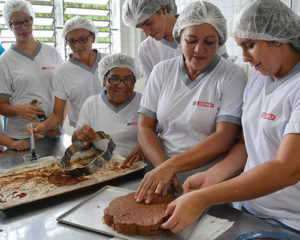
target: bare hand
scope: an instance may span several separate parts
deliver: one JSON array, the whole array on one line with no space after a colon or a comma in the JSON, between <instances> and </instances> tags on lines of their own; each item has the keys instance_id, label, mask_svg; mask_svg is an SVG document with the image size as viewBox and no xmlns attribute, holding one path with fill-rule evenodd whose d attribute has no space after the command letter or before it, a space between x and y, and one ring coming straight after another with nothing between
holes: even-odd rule
<instances>
[{"instance_id":1,"label":"bare hand","mask_svg":"<svg viewBox=\"0 0 300 240\"><path fill-rule=\"evenodd\" d=\"M27 120L31 121L35 120L38 116L44 114L44 111L40 108L36 106L31 104L32 103L26 103L28 104L21 105L18 112L18 115Z\"/></svg>"},{"instance_id":2,"label":"bare hand","mask_svg":"<svg viewBox=\"0 0 300 240\"><path fill-rule=\"evenodd\" d=\"M153 199L153 193L158 194L162 192L162 190L164 190L164 194L166 194L166 186L169 181L174 177L174 171L169 166L165 164L162 164L157 167L145 175L136 192L135 197L136 201L141 202L146 196L146 203L150 203Z\"/></svg>"},{"instance_id":3,"label":"bare hand","mask_svg":"<svg viewBox=\"0 0 300 240\"><path fill-rule=\"evenodd\" d=\"M30 148L30 147L29 143L23 140L15 140L17 141L12 141L12 143L7 146L11 149L13 149L19 151L26 150Z\"/></svg>"},{"instance_id":4,"label":"bare hand","mask_svg":"<svg viewBox=\"0 0 300 240\"><path fill-rule=\"evenodd\" d=\"M55 129L47 130L46 132L49 137L55 137L60 135L61 131L61 127L59 126L58 125Z\"/></svg>"},{"instance_id":5,"label":"bare hand","mask_svg":"<svg viewBox=\"0 0 300 240\"><path fill-rule=\"evenodd\" d=\"M82 142L91 142L96 138L97 134L91 127L87 125L84 125L78 129L75 134L76 134L76 139Z\"/></svg>"},{"instance_id":6,"label":"bare hand","mask_svg":"<svg viewBox=\"0 0 300 240\"><path fill-rule=\"evenodd\" d=\"M42 138L44 137L43 133L45 130L44 124L42 123L33 123L33 128L34 136L37 138ZM26 128L29 135L33 134L31 132L30 125L28 125L30 124L26 125Z\"/></svg>"},{"instance_id":7,"label":"bare hand","mask_svg":"<svg viewBox=\"0 0 300 240\"><path fill-rule=\"evenodd\" d=\"M145 161L145 157L139 145L137 145L130 155L126 158L121 166L122 167L130 167L134 165L137 161Z\"/></svg>"},{"instance_id":8,"label":"bare hand","mask_svg":"<svg viewBox=\"0 0 300 240\"><path fill-rule=\"evenodd\" d=\"M176 199L168 205L167 212L165 212L169 215L172 214L172 215L168 220L167 222L161 225L162 228L167 229L175 233L177 233L183 230L188 227L191 223L197 219L207 207L205 205L201 200L201 198L198 192L199 191L193 191L180 197Z\"/></svg>"},{"instance_id":9,"label":"bare hand","mask_svg":"<svg viewBox=\"0 0 300 240\"><path fill-rule=\"evenodd\" d=\"M207 171L203 172L200 172L193 175L187 178L182 187L183 191L183 194L202 188L206 187L219 183L218 177L216 175L212 174Z\"/></svg>"}]
</instances>

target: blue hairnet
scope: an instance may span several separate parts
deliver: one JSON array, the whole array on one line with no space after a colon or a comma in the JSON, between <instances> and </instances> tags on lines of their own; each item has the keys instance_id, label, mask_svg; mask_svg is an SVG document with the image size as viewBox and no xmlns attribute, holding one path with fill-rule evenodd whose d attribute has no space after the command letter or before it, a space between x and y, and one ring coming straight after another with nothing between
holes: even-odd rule
<instances>
[{"instance_id":1,"label":"blue hairnet","mask_svg":"<svg viewBox=\"0 0 300 240\"><path fill-rule=\"evenodd\" d=\"M104 77L107 73L109 71L114 68L126 68L130 69L133 73L136 79L140 78L139 77L139 72L138 67L134 59L131 57L121 53L117 53L115 54L111 54L104 57L103 57L99 63L98 68L98 75L101 82L103 83Z\"/></svg>"},{"instance_id":2,"label":"blue hairnet","mask_svg":"<svg viewBox=\"0 0 300 240\"><path fill-rule=\"evenodd\" d=\"M234 37L245 38L261 40L281 42L285 43L290 42L300 53L300 17L293 12L289 7L279 0L253 0L246 3L235 15L233 19L232 27L229 33Z\"/></svg>"},{"instance_id":3,"label":"blue hairnet","mask_svg":"<svg viewBox=\"0 0 300 240\"><path fill-rule=\"evenodd\" d=\"M22 0L9 0L7 1L6 1L3 7L3 10L2 10L6 24L9 26L9 22L11 17L14 12L23 12L30 16L34 18L34 13L32 9L32 4L31 6L30 2Z\"/></svg>"},{"instance_id":4,"label":"blue hairnet","mask_svg":"<svg viewBox=\"0 0 300 240\"><path fill-rule=\"evenodd\" d=\"M181 13L178 18L173 30L173 37L179 44L180 40L180 35L182 30L187 27L198 25L205 23L212 25L215 28L219 35L219 46L223 46L227 39L227 29L226 20L220 10L214 5L208 2L202 1L197 1L187 6Z\"/></svg>"},{"instance_id":5,"label":"blue hairnet","mask_svg":"<svg viewBox=\"0 0 300 240\"><path fill-rule=\"evenodd\" d=\"M177 8L176 7L174 0L126 0L124 4L123 3L122 14L122 18L125 25L132 27L136 27L138 24L143 22L158 11L161 7L162 6L166 6L167 10L167 12L172 14L172 15L176 14L172 11Z\"/></svg>"}]
</instances>

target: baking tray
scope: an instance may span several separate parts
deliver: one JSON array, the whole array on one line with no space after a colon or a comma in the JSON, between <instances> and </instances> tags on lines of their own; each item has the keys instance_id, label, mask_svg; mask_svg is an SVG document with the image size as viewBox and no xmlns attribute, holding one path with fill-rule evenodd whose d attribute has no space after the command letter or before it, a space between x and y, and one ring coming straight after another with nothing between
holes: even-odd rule
<instances>
[{"instance_id":1,"label":"baking tray","mask_svg":"<svg viewBox=\"0 0 300 240\"><path fill-rule=\"evenodd\" d=\"M133 166L129 168L119 168L125 158L119 155L113 155L113 158L96 172L90 175L79 177L80 181L71 184L66 181L73 181L71 177L65 176L58 184L54 184L46 177L42 176L46 174L65 174L59 163L60 158L49 157L44 161L40 161L33 164L22 165L11 169L0 169L0 210L4 211L4 212L12 208L51 197L61 195L75 191L80 190L115 179L117 179L123 176L131 174L144 169L146 165L144 162L138 162ZM27 177L35 171L41 176L28 179Z\"/></svg>"},{"instance_id":2,"label":"baking tray","mask_svg":"<svg viewBox=\"0 0 300 240\"><path fill-rule=\"evenodd\" d=\"M81 228L116 237L123 239L132 240L184 240L184 238L171 232L165 232L160 234L156 236L140 236L142 235L129 236L121 234L113 230L112 228L105 224L103 220L104 210L109 204L112 200L116 198L124 195L134 191L131 190L109 186L105 186L100 190L95 193L88 198L57 218L57 221L63 223L67 224Z\"/></svg>"}]
</instances>

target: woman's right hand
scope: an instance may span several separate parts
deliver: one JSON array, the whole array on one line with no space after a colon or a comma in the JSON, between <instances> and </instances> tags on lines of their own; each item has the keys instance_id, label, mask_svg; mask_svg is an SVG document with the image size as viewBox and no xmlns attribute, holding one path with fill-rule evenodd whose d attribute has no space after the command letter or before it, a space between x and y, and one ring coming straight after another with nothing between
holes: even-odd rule
<instances>
[{"instance_id":1,"label":"woman's right hand","mask_svg":"<svg viewBox=\"0 0 300 240\"><path fill-rule=\"evenodd\" d=\"M19 104L18 112L17 112L19 116L30 121L31 121L35 120L38 116L44 114L44 111L40 108L36 106L31 104L32 103L26 103L28 104L20 105Z\"/></svg>"},{"instance_id":2,"label":"woman's right hand","mask_svg":"<svg viewBox=\"0 0 300 240\"><path fill-rule=\"evenodd\" d=\"M76 140L78 140L82 142L91 142L96 138L97 134L89 125L84 125L78 129L75 133L76 137Z\"/></svg>"},{"instance_id":3,"label":"woman's right hand","mask_svg":"<svg viewBox=\"0 0 300 240\"><path fill-rule=\"evenodd\" d=\"M217 175L209 172L210 171L203 171L205 172L200 172L190 176L191 177L188 177L182 186L183 192L183 194L206 187L216 184L220 182L218 179L219 179Z\"/></svg>"},{"instance_id":4,"label":"woman's right hand","mask_svg":"<svg viewBox=\"0 0 300 240\"><path fill-rule=\"evenodd\" d=\"M31 123L33 124L33 128L34 136L37 138L42 138L44 137L43 132L45 131L45 127L43 123ZM31 132L30 125L28 125L30 124L26 125L26 128L29 135L33 134Z\"/></svg>"}]
</instances>

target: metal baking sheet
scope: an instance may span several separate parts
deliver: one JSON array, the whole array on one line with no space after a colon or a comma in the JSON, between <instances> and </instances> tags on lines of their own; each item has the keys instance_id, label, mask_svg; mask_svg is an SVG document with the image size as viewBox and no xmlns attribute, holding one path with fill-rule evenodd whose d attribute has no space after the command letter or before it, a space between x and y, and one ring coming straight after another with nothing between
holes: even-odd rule
<instances>
[{"instance_id":1,"label":"metal baking sheet","mask_svg":"<svg viewBox=\"0 0 300 240\"><path fill-rule=\"evenodd\" d=\"M105 224L103 220L104 210L109 204L112 200L116 198L124 195L134 191L131 190L109 186L106 186L85 200L68 211L57 218L57 221L74 226L85 229L124 239L131 240L182 240L186 239L183 236L168 232L163 233L156 236L148 236L148 237L139 235L131 236L127 236L119 233L113 230L112 228Z\"/></svg>"},{"instance_id":2,"label":"metal baking sheet","mask_svg":"<svg viewBox=\"0 0 300 240\"><path fill-rule=\"evenodd\" d=\"M30 203L43 199L68 193L86 188L97 184L101 184L110 180L119 178L126 175L139 171L147 165L142 162L138 162L133 167L122 169L118 167L123 162L124 158L119 155L114 155L112 160L100 168L96 173L82 177L82 179L78 183L66 185L62 181L61 185L57 186L47 181L47 177L40 176L37 178L26 179L27 175L31 175L31 171L36 170L43 174L50 171L50 174L61 168L59 164L59 158L50 157L43 161L38 161L34 164L21 165L11 169L0 169L0 210L5 211L11 208ZM21 173L22 179L20 176Z\"/></svg>"}]
</instances>

